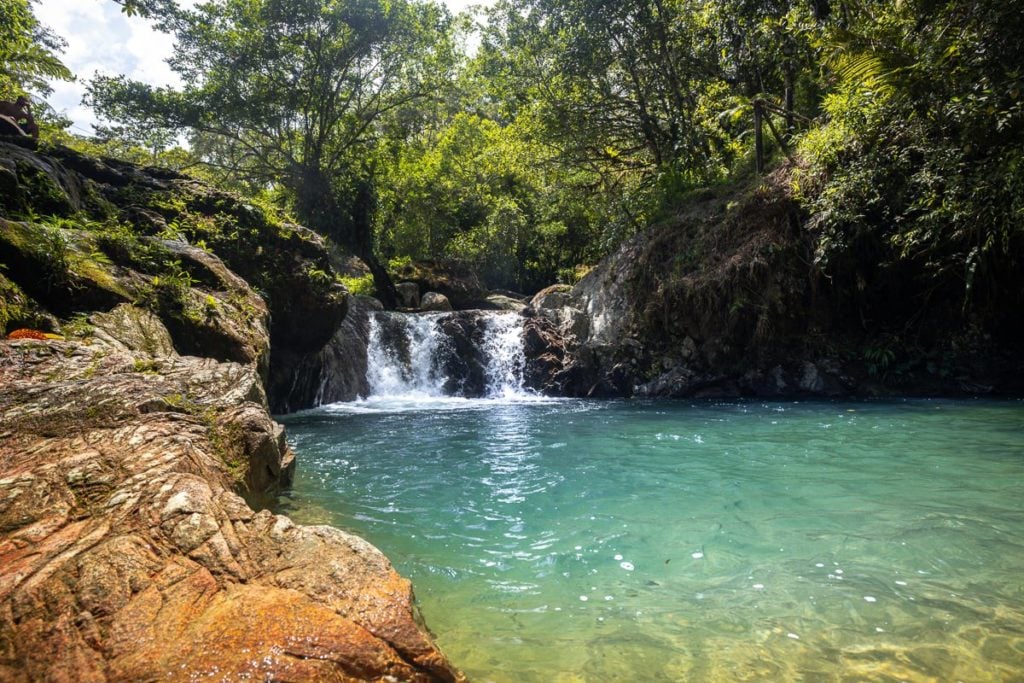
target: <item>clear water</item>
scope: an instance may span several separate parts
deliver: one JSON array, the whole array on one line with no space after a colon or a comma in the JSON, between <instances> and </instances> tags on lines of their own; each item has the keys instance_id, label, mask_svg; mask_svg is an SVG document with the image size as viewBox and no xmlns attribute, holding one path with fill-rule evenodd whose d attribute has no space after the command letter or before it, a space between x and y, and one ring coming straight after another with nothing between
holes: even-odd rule
<instances>
[{"instance_id":1,"label":"clear water","mask_svg":"<svg viewBox=\"0 0 1024 683\"><path fill-rule=\"evenodd\" d=\"M389 555L400 572L413 580L423 614L445 652L475 681L751 681L774 680L969 681L1024 680L1024 403L918 401L844 404L684 403L434 399L407 403L394 398L331 406L285 419L300 458L297 483L281 508L302 523L332 523L363 535Z\"/></svg>"}]
</instances>

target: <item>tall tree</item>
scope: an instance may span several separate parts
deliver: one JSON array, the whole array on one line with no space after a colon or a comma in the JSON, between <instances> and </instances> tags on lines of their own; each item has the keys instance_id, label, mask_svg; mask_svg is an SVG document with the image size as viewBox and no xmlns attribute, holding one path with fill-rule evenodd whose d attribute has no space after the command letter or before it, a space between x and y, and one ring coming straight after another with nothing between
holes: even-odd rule
<instances>
[{"instance_id":1,"label":"tall tree","mask_svg":"<svg viewBox=\"0 0 1024 683\"><path fill-rule=\"evenodd\" d=\"M502 0L491 11L481 50L491 60L493 76L507 79L523 100L541 104L541 118L551 139L559 139L571 164L605 164L651 174L678 173L698 178L706 175L707 159L713 155L714 133L699 121L702 100L718 80L720 71L712 24L702 4L693 0Z\"/></svg>"},{"instance_id":2,"label":"tall tree","mask_svg":"<svg viewBox=\"0 0 1024 683\"><path fill-rule=\"evenodd\" d=\"M378 150L383 136L401 134L419 102L435 96L456 64L449 14L434 3L405 0L218 0L187 11L165 3L144 3L142 7L177 39L176 53L170 64L186 84L179 90L155 88L120 77L95 79L89 86L89 99L101 114L121 123L190 130L197 150L209 164L257 188L272 186L286 190L301 221L350 250L370 266L378 293L387 305L394 306L394 289L386 269L376 257L374 224Z\"/></svg>"}]
</instances>

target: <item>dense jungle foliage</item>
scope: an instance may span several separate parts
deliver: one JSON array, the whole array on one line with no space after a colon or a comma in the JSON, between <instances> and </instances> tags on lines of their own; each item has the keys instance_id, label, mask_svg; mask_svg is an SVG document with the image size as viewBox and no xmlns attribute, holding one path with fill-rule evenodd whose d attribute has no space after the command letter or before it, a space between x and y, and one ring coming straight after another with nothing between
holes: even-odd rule
<instances>
[{"instance_id":1,"label":"dense jungle foliage","mask_svg":"<svg viewBox=\"0 0 1024 683\"><path fill-rule=\"evenodd\" d=\"M669 216L698 188L742 180L753 174L754 103L765 103L769 163L785 163L807 215L815 266L839 294L836 304L852 317L865 316L877 304L896 301L908 316L936 304L958 315L990 315L1023 303L1020 287L1024 196L1024 11L1005 0L501 0L459 17L431 0L217 0L182 10L171 0L121 0L124 11L146 15L178 41L171 65L186 84L179 90L156 88L121 77L92 79L87 101L112 124L87 141L64 134L52 114L48 139L130 159L184 169L280 207L369 264L379 297L392 302L388 262L448 257L471 263L489 286L530 292L557 281L572 282L629 235ZM46 96L46 78L68 76L58 60L60 40L35 23L28 0L1 0L0 87L7 98L21 91Z\"/></svg>"}]
</instances>

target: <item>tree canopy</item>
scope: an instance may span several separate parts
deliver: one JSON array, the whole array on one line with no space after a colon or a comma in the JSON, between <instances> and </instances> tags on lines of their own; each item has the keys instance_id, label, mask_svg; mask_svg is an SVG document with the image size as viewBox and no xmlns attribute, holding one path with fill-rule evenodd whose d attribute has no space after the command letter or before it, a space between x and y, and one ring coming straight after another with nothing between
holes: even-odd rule
<instances>
[{"instance_id":1,"label":"tree canopy","mask_svg":"<svg viewBox=\"0 0 1024 683\"><path fill-rule=\"evenodd\" d=\"M472 24L468 17L453 18L436 3L416 0L214 0L186 12L169 0L116 0L129 12L147 15L178 40L172 65L186 85L179 90L157 89L122 78L99 78L90 85L89 101L110 121L106 139L126 138L156 149L188 133L192 154L223 181L248 192L272 195L309 224L370 264L380 296L389 300L388 258L455 258L471 263L491 285L524 290L574 278L628 236L673 211L690 192L752 174L755 103L762 103L775 129L768 154L791 157L793 183L809 215L818 268L848 293L851 316L871 302L864 278L911 270L970 311L995 305L997 291L1013 288L1020 243L1024 109L1024 18L1012 3L990 0L496 0Z\"/></svg>"},{"instance_id":2,"label":"tree canopy","mask_svg":"<svg viewBox=\"0 0 1024 683\"><path fill-rule=\"evenodd\" d=\"M68 68L62 63L58 55L64 46L63 40L38 22L31 10L29 0L0 0L0 100L5 100L33 92L42 95L49 95L52 91L49 80L71 80L72 75Z\"/></svg>"},{"instance_id":3,"label":"tree canopy","mask_svg":"<svg viewBox=\"0 0 1024 683\"><path fill-rule=\"evenodd\" d=\"M322 0L229 0L201 5L194 10L149 6L163 28L177 37L177 52L170 64L186 84L181 90L158 89L120 77L96 78L89 87L90 102L105 115L138 128L156 125L169 131L189 130L194 148L208 164L255 190L275 187L284 190L299 219L348 248L372 268L380 296L393 301L392 286L373 249L379 151L385 138L401 134L417 120L417 104L434 97L455 66L450 16L436 4L401 1L326 2Z\"/></svg>"}]
</instances>

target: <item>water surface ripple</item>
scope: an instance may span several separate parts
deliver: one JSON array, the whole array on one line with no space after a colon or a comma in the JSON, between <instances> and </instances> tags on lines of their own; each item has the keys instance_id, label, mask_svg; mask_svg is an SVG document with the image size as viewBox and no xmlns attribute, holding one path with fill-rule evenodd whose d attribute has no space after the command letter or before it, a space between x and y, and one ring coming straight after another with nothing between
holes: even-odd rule
<instances>
[{"instance_id":1,"label":"water surface ripple","mask_svg":"<svg viewBox=\"0 0 1024 683\"><path fill-rule=\"evenodd\" d=\"M379 546L414 583L422 611L445 652L476 681L1024 680L1024 403L927 401L795 404L433 399L415 404L385 401L338 404L284 419L300 456L296 485L280 507L301 523L329 523L355 531Z\"/></svg>"}]
</instances>

